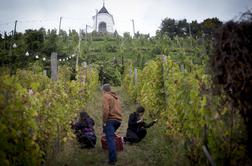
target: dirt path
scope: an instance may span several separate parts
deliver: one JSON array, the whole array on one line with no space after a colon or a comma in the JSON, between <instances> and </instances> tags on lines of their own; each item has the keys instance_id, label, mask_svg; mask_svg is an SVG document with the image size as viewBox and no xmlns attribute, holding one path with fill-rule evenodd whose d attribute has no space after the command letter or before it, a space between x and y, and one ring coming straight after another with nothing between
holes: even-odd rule
<instances>
[{"instance_id":1,"label":"dirt path","mask_svg":"<svg viewBox=\"0 0 252 166\"><path fill-rule=\"evenodd\" d=\"M102 166L106 165L108 157L107 151L102 150L100 140L102 133L102 119L101 121L102 113L102 101L101 95L102 95L100 91L98 91L94 98L90 101L86 107L86 110L95 121L95 129L97 136L97 143L95 148L90 150L84 149L80 149L77 141L75 140L67 142L64 146L62 151L57 156L54 161L50 162L50 165L71 166ZM153 141L148 140L144 139L141 143L135 145L131 145L125 144L123 152L118 152L118 159L117 166L144 166L153 165L151 157L152 152L152 148L147 148L148 144ZM126 100L126 98L122 92L120 88L113 88L119 95L121 97L123 114L123 120L121 126L117 132L120 136L124 136L126 132L127 127L127 123L128 117L131 112L135 110L135 105Z\"/></svg>"}]
</instances>

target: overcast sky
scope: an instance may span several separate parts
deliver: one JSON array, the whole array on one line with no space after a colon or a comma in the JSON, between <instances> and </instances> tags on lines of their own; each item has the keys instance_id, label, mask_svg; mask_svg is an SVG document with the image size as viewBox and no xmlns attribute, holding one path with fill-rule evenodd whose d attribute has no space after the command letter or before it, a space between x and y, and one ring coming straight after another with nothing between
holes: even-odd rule
<instances>
[{"instance_id":1,"label":"overcast sky","mask_svg":"<svg viewBox=\"0 0 252 166\"><path fill-rule=\"evenodd\" d=\"M207 18L217 17L223 21L227 21L231 19L235 19L243 12L249 9L252 9L252 0L105 0L105 6L109 13L113 15L115 22L115 29L121 34L124 32L128 32L132 33L132 24L131 19L135 19L135 25L136 31L140 31L140 33L150 33L151 35L155 35L155 31L159 28L162 20L167 17L177 19L187 19L188 21L195 20L201 21ZM37 29L41 27L48 28L58 28L59 24L59 19L62 15L62 29L66 30L71 29L85 29L86 24L93 26L92 18L95 14L96 9L100 10L103 2L102 0L0 0L0 33L7 31L11 31L14 27L15 20L18 20L17 27L17 31L22 32L26 29ZM89 27L88 32L93 31Z\"/></svg>"}]
</instances>

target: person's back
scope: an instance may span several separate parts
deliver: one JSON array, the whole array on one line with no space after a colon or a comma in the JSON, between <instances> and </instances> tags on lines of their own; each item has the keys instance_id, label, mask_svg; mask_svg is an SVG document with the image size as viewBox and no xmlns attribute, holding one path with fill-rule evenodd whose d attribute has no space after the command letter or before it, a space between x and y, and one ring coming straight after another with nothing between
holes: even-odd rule
<instances>
[{"instance_id":1,"label":"person's back","mask_svg":"<svg viewBox=\"0 0 252 166\"><path fill-rule=\"evenodd\" d=\"M140 120L140 117L137 112L134 112L129 115L128 125L128 129L134 132L137 132L137 130L139 126L140 125L136 122Z\"/></svg>"},{"instance_id":2,"label":"person's back","mask_svg":"<svg viewBox=\"0 0 252 166\"><path fill-rule=\"evenodd\" d=\"M115 120L120 121L122 120L121 107L120 101L118 97L115 92L109 91L111 92L104 92L103 95L103 113L103 122L107 121L108 120Z\"/></svg>"},{"instance_id":3,"label":"person's back","mask_svg":"<svg viewBox=\"0 0 252 166\"><path fill-rule=\"evenodd\" d=\"M80 112L80 117L79 121L75 124L74 123L74 127L78 142L80 143L82 148L93 148L95 146L96 142L96 136L94 130L94 126L95 124L93 119L85 112Z\"/></svg>"}]
</instances>

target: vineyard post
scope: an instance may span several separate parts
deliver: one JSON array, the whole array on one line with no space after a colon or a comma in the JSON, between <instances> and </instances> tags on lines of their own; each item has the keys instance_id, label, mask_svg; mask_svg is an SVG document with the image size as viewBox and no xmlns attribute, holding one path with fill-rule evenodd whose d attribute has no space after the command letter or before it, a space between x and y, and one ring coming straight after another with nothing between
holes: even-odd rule
<instances>
[{"instance_id":1,"label":"vineyard post","mask_svg":"<svg viewBox=\"0 0 252 166\"><path fill-rule=\"evenodd\" d=\"M184 63L180 63L179 67L180 65L180 71L183 72L185 71L185 67Z\"/></svg>"},{"instance_id":2,"label":"vineyard post","mask_svg":"<svg viewBox=\"0 0 252 166\"><path fill-rule=\"evenodd\" d=\"M13 31L14 37L15 40L16 38L15 39L16 33L17 22L19 21L15 20L14 33Z\"/></svg>"},{"instance_id":3,"label":"vineyard post","mask_svg":"<svg viewBox=\"0 0 252 166\"><path fill-rule=\"evenodd\" d=\"M216 165L213 160L208 150L207 149L207 148L204 144L202 147L203 151L211 165L212 166L216 166Z\"/></svg>"},{"instance_id":4,"label":"vineyard post","mask_svg":"<svg viewBox=\"0 0 252 166\"><path fill-rule=\"evenodd\" d=\"M137 83L137 68L135 66L134 71L134 85L138 84Z\"/></svg>"},{"instance_id":5,"label":"vineyard post","mask_svg":"<svg viewBox=\"0 0 252 166\"><path fill-rule=\"evenodd\" d=\"M82 64L84 68L83 79L84 85L86 83L87 73L87 64L88 63L84 62Z\"/></svg>"},{"instance_id":6,"label":"vineyard post","mask_svg":"<svg viewBox=\"0 0 252 166\"><path fill-rule=\"evenodd\" d=\"M135 36L135 28L134 19L130 20L132 21L133 29L133 39Z\"/></svg>"},{"instance_id":7,"label":"vineyard post","mask_svg":"<svg viewBox=\"0 0 252 166\"><path fill-rule=\"evenodd\" d=\"M76 59L76 72L78 72L78 67L79 59L81 52L81 31L79 28L79 34L78 47L78 53Z\"/></svg>"},{"instance_id":8,"label":"vineyard post","mask_svg":"<svg viewBox=\"0 0 252 166\"><path fill-rule=\"evenodd\" d=\"M129 69L129 75L131 79L132 73L132 68Z\"/></svg>"},{"instance_id":9,"label":"vineyard post","mask_svg":"<svg viewBox=\"0 0 252 166\"><path fill-rule=\"evenodd\" d=\"M47 70L44 69L43 71L43 75L46 76L47 76Z\"/></svg>"},{"instance_id":10,"label":"vineyard post","mask_svg":"<svg viewBox=\"0 0 252 166\"><path fill-rule=\"evenodd\" d=\"M104 66L102 64L100 69L101 77L101 85L105 84L104 83L103 69Z\"/></svg>"},{"instance_id":11,"label":"vineyard post","mask_svg":"<svg viewBox=\"0 0 252 166\"><path fill-rule=\"evenodd\" d=\"M57 53L56 52L52 52L51 55L51 79L54 81L58 80L57 79Z\"/></svg>"},{"instance_id":12,"label":"vineyard post","mask_svg":"<svg viewBox=\"0 0 252 166\"><path fill-rule=\"evenodd\" d=\"M51 55L51 78L53 81L57 81L57 77L58 79L57 74L58 74L57 71L58 71L57 68L57 54L56 52L52 52ZM56 152L58 153L60 149L60 127L58 123L57 124L57 133L56 148Z\"/></svg>"},{"instance_id":13,"label":"vineyard post","mask_svg":"<svg viewBox=\"0 0 252 166\"><path fill-rule=\"evenodd\" d=\"M60 17L59 26L58 34L60 35L61 27L62 17Z\"/></svg>"},{"instance_id":14,"label":"vineyard post","mask_svg":"<svg viewBox=\"0 0 252 166\"><path fill-rule=\"evenodd\" d=\"M87 34L88 36L87 31L88 25L86 24L85 34L86 32L85 36L86 34L85 38L87 42Z\"/></svg>"},{"instance_id":15,"label":"vineyard post","mask_svg":"<svg viewBox=\"0 0 252 166\"><path fill-rule=\"evenodd\" d=\"M208 142L207 135L208 135L207 132L208 132L207 129L208 131L207 124L205 124L203 130L203 144L207 146L206 147L208 146ZM206 120L205 117L204 120Z\"/></svg>"}]
</instances>

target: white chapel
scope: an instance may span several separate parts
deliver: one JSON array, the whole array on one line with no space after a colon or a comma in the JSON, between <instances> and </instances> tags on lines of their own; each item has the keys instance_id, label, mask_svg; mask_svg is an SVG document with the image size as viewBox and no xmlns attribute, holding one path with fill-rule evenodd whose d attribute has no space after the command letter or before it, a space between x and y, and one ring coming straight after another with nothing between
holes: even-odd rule
<instances>
[{"instance_id":1,"label":"white chapel","mask_svg":"<svg viewBox=\"0 0 252 166\"><path fill-rule=\"evenodd\" d=\"M114 20L113 16L109 13L105 7L104 3L103 1L103 6L99 11L99 13L98 11L94 17L93 15L93 23L94 31L99 32L106 33L106 32L110 33L114 33L115 29L114 31Z\"/></svg>"}]
</instances>

